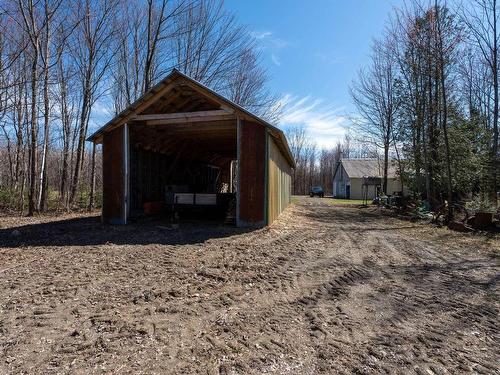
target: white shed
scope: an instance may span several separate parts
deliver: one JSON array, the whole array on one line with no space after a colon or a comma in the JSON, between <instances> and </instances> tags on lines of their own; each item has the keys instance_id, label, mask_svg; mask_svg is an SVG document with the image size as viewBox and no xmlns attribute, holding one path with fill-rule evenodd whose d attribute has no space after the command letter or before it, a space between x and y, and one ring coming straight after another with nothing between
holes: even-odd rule
<instances>
[{"instance_id":1,"label":"white shed","mask_svg":"<svg viewBox=\"0 0 500 375\"><path fill-rule=\"evenodd\" d=\"M362 186L363 177L377 177L382 178L383 174L384 164L382 160L376 159L343 159L337 163L333 178L333 195L335 198L352 199L363 199ZM394 160L389 160L387 193L391 195L403 191L397 172L396 164ZM368 198L372 199L376 197L379 189L374 186L368 186Z\"/></svg>"}]
</instances>

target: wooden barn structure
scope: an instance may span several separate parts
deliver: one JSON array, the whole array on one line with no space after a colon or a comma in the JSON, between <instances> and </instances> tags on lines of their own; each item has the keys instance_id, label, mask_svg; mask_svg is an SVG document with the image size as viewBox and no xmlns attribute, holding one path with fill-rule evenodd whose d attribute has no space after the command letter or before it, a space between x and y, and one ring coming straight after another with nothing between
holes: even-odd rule
<instances>
[{"instance_id":1,"label":"wooden barn structure","mask_svg":"<svg viewBox=\"0 0 500 375\"><path fill-rule=\"evenodd\" d=\"M103 222L111 224L125 224L135 217L143 215L152 206L169 208L169 204L218 205L226 204L225 211L233 207L236 226L263 226L272 223L291 201L291 175L294 163L287 141L282 131L196 81L174 69L168 76L87 139L95 145L102 144L103 172L103 197L102 216Z\"/></svg>"}]
</instances>

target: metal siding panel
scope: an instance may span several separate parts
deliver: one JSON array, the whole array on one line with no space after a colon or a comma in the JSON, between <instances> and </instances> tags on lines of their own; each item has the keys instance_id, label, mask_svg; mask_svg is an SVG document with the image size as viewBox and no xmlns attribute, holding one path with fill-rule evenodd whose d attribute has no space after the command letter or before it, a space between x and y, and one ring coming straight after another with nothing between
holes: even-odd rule
<instances>
[{"instance_id":1,"label":"metal siding panel","mask_svg":"<svg viewBox=\"0 0 500 375\"><path fill-rule=\"evenodd\" d=\"M268 221L270 225L287 207L291 200L291 168L288 162L279 149L274 141L270 138L269 143L269 155L268 166L269 170L268 185Z\"/></svg>"},{"instance_id":2,"label":"metal siding panel","mask_svg":"<svg viewBox=\"0 0 500 375\"><path fill-rule=\"evenodd\" d=\"M240 147L239 160L239 219L239 225L244 226L262 226L265 222L264 208L265 192L265 169L266 155L265 144L266 128L262 125L258 123L249 121L241 121L239 136Z\"/></svg>"},{"instance_id":3,"label":"metal siding panel","mask_svg":"<svg viewBox=\"0 0 500 375\"><path fill-rule=\"evenodd\" d=\"M113 224L125 224L124 219L125 211L124 202L125 198L124 157L124 133L123 126L104 134L103 139L103 199L102 218L104 223Z\"/></svg>"}]
</instances>

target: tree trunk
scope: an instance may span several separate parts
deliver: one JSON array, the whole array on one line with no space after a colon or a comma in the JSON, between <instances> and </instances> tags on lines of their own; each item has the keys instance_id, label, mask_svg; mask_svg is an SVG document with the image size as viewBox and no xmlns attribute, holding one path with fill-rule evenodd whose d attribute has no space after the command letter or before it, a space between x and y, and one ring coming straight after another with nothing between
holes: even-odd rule
<instances>
[{"instance_id":1,"label":"tree trunk","mask_svg":"<svg viewBox=\"0 0 500 375\"><path fill-rule=\"evenodd\" d=\"M68 157L69 151L67 145L64 145L63 152L63 159L62 166L61 179L60 190L61 202L65 208L67 208L67 204L66 200L67 196L66 190L67 192L68 174L68 166L69 168Z\"/></svg>"},{"instance_id":2,"label":"tree trunk","mask_svg":"<svg viewBox=\"0 0 500 375\"><path fill-rule=\"evenodd\" d=\"M80 124L79 128L78 141L76 153L76 158L70 196L70 206L74 203L78 189L80 174L82 168L85 148L85 139L87 131L88 117L88 108L90 100L88 92L88 86L86 82L85 84L84 95L81 109Z\"/></svg>"},{"instance_id":3,"label":"tree trunk","mask_svg":"<svg viewBox=\"0 0 500 375\"><path fill-rule=\"evenodd\" d=\"M383 191L386 196L387 194L388 178L388 174L389 154L389 144L387 141L384 145L384 163L383 182Z\"/></svg>"},{"instance_id":4,"label":"tree trunk","mask_svg":"<svg viewBox=\"0 0 500 375\"><path fill-rule=\"evenodd\" d=\"M38 49L36 45L33 52L31 84L31 108L30 151L29 149L30 157L30 172L29 176L30 180L29 196L28 211L28 216L33 216L36 209L36 183L37 161L37 137L38 133L37 112L37 91L38 69Z\"/></svg>"},{"instance_id":5,"label":"tree trunk","mask_svg":"<svg viewBox=\"0 0 500 375\"><path fill-rule=\"evenodd\" d=\"M493 135L492 152L490 164L491 185L490 188L490 200L494 207L498 207L497 195L498 185L498 170L500 161L498 153L498 140L499 136L498 127L499 105L499 92L498 69L498 47L497 24L497 1L493 0L493 48L492 55L493 65L492 69L494 98L493 117Z\"/></svg>"},{"instance_id":6,"label":"tree trunk","mask_svg":"<svg viewBox=\"0 0 500 375\"><path fill-rule=\"evenodd\" d=\"M433 86L431 56L427 56L428 62L426 75L427 73L428 107L428 113L427 117L428 125L426 138L427 151L425 151L427 160L426 173L426 188L427 198L432 208L435 208L436 204L434 192L434 168L435 164L437 143L435 137L435 132L434 113L436 112L435 105L436 105L433 94ZM430 49L430 40L429 42L429 51ZM426 52L430 55L430 51Z\"/></svg>"},{"instance_id":7,"label":"tree trunk","mask_svg":"<svg viewBox=\"0 0 500 375\"><path fill-rule=\"evenodd\" d=\"M447 124L448 108L447 109L446 75L444 63L444 59L443 32L441 28L441 20L439 17L439 8L436 2L436 17L437 21L439 44L438 42L439 54L439 74L441 90L442 110L442 118L441 118L445 147L445 151L447 182L446 184L447 188L447 198L448 202L447 213L447 218L448 222L451 222L453 218L453 199L452 178L450 152Z\"/></svg>"},{"instance_id":8,"label":"tree trunk","mask_svg":"<svg viewBox=\"0 0 500 375\"><path fill-rule=\"evenodd\" d=\"M48 89L49 82L48 59L48 47L46 50L46 61L44 69L44 136L44 140L42 156L41 167L40 189L38 205L38 209L43 212L47 207L48 186L47 171L47 163L50 134L50 124L49 122L50 110L49 87Z\"/></svg>"}]
</instances>

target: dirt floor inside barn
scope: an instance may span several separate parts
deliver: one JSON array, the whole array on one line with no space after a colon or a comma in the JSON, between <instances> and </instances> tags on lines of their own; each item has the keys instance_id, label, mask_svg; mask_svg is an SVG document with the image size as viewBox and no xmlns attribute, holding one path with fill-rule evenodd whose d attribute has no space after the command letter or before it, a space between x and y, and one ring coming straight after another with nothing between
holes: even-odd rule
<instances>
[{"instance_id":1,"label":"dirt floor inside barn","mask_svg":"<svg viewBox=\"0 0 500 375\"><path fill-rule=\"evenodd\" d=\"M498 362L500 355L499 305L500 237L456 233L426 225L402 221L374 208L335 207L320 199L300 198L270 228L248 232L221 226L200 227L193 224L181 224L179 230L162 223L136 224L124 227L102 227L97 216L72 215L61 218L0 218L0 373L79 373L236 374L399 373L435 374L450 373L499 373Z\"/></svg>"}]
</instances>

